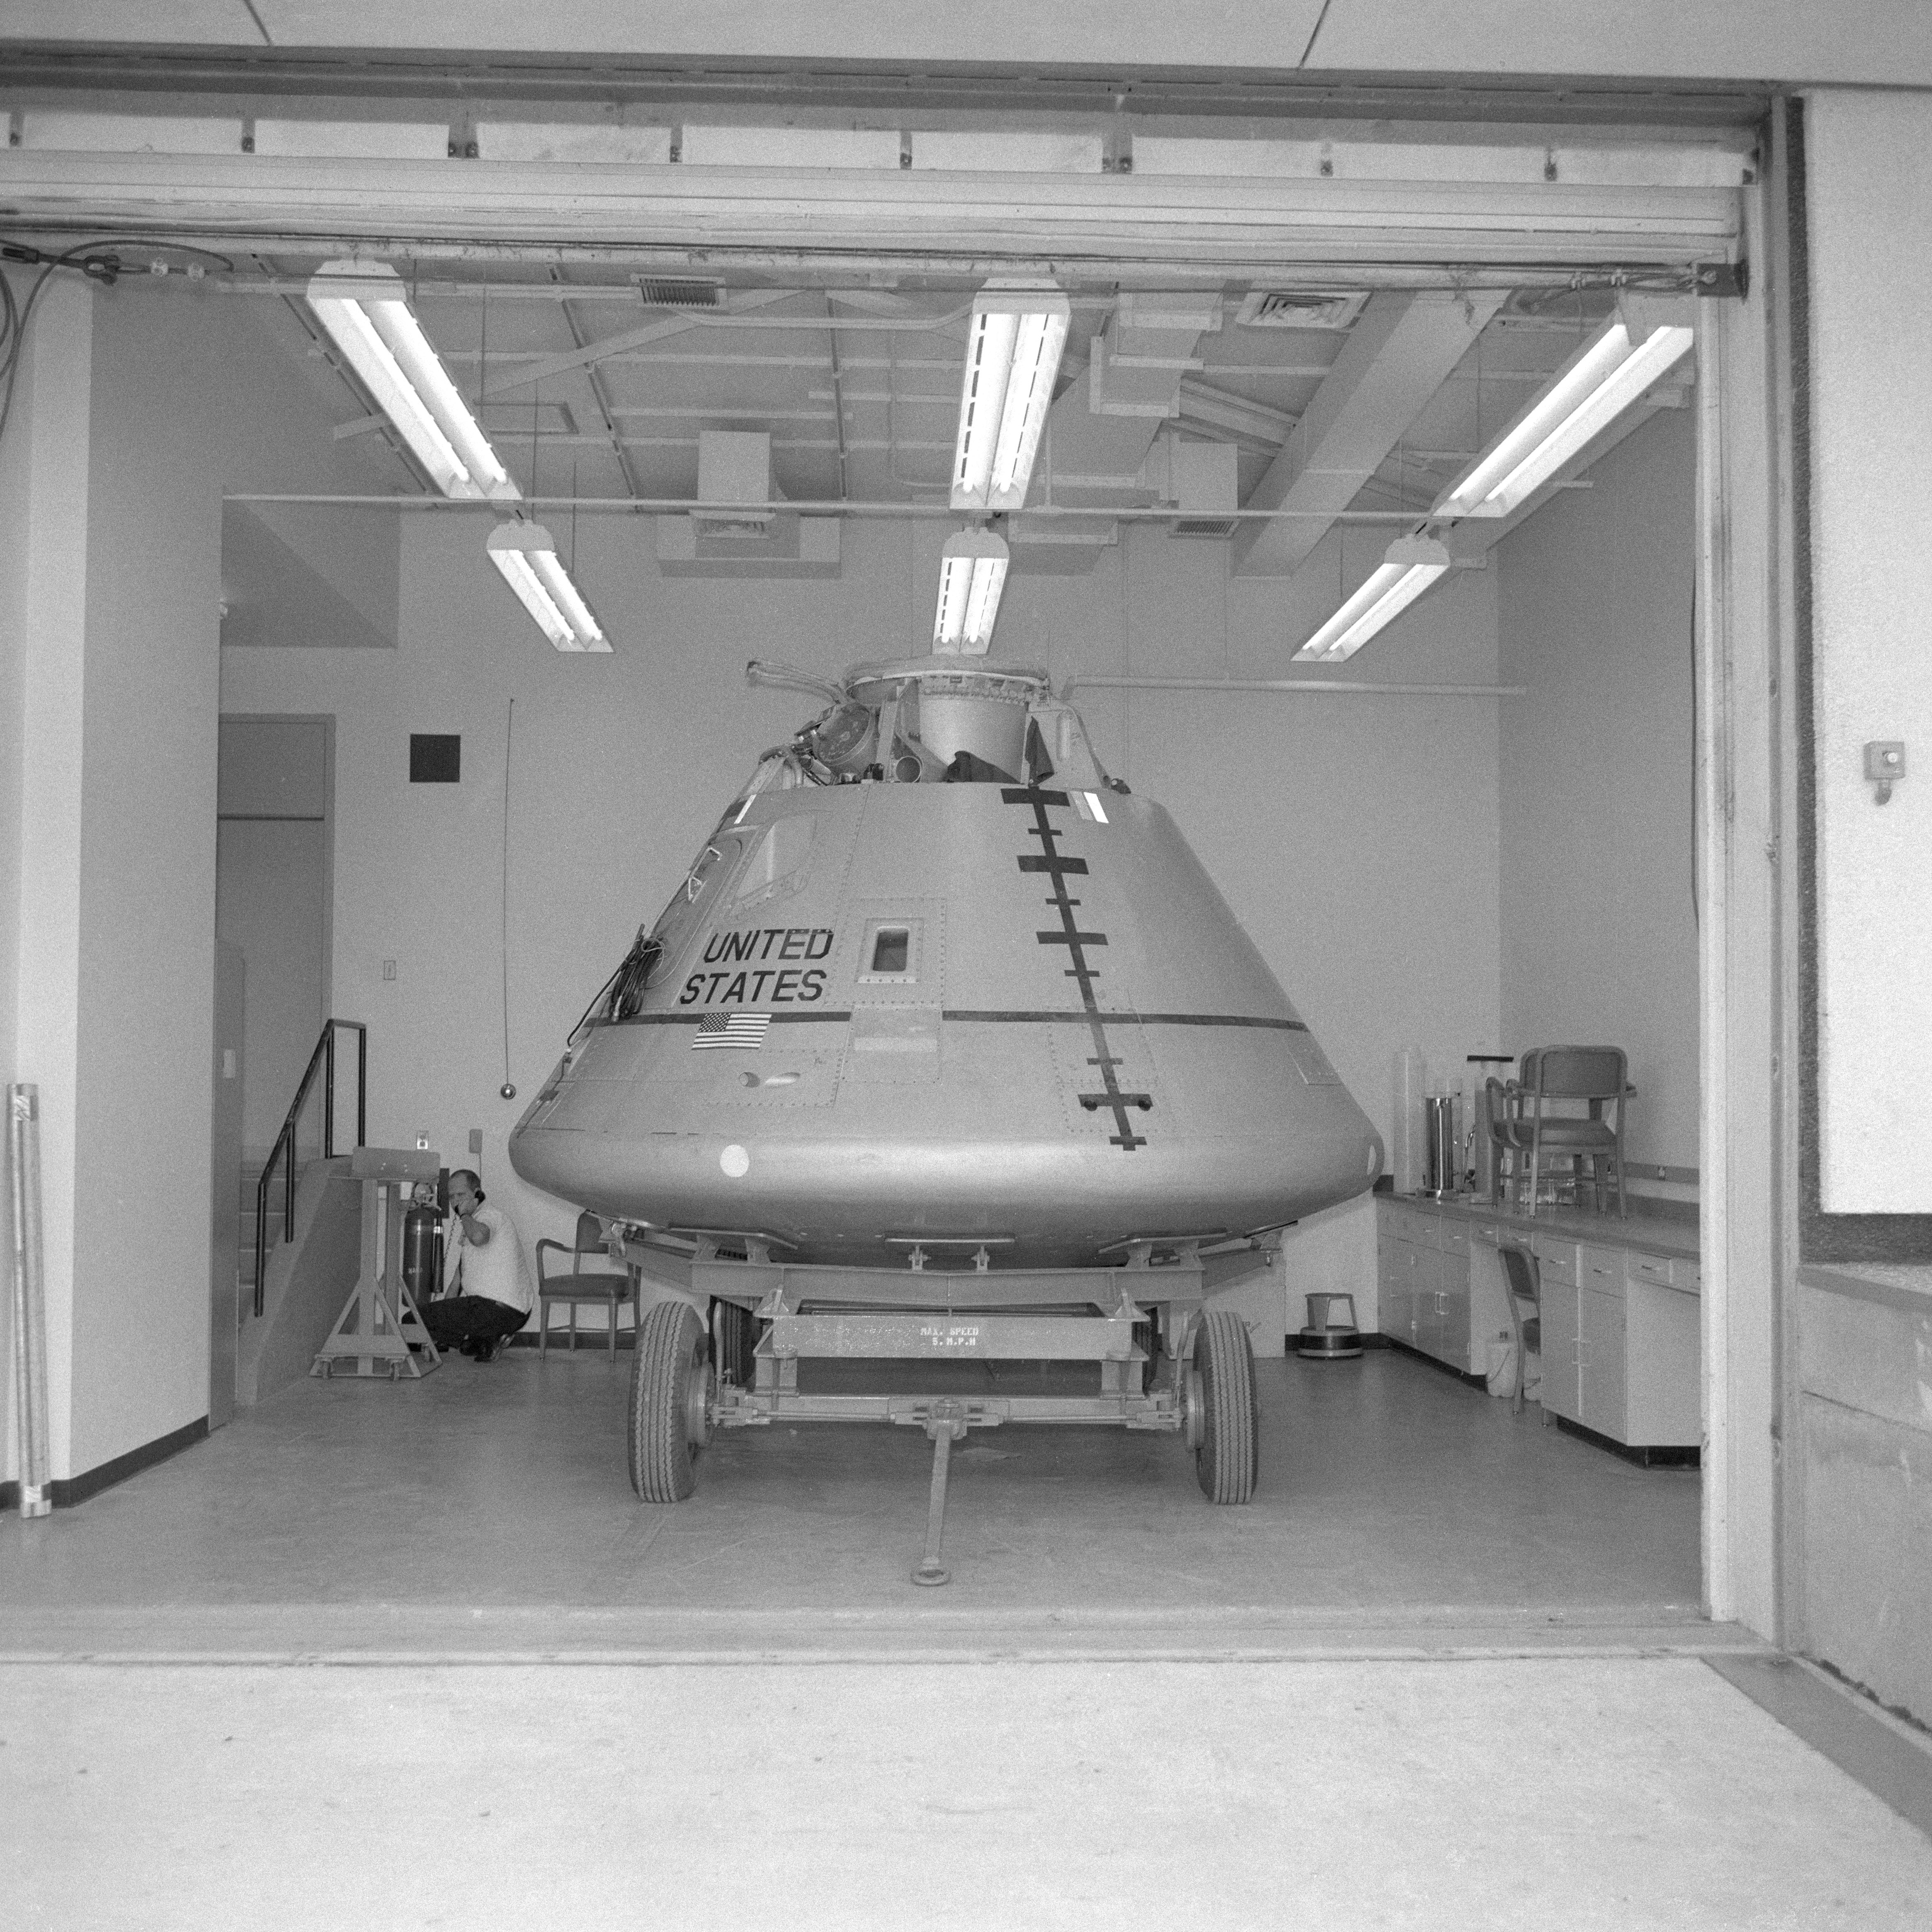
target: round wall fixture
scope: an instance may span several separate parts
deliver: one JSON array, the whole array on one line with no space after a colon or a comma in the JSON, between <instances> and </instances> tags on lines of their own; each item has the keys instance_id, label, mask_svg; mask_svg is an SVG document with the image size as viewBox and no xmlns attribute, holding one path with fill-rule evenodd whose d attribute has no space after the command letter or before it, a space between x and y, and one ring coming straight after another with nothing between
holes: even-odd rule
<instances>
[{"instance_id":1,"label":"round wall fixture","mask_svg":"<svg viewBox=\"0 0 1932 1932\"><path fill-rule=\"evenodd\" d=\"M732 1178L742 1178L748 1172L751 1164L748 1152L741 1145L734 1144L726 1146L719 1156L719 1164L723 1173Z\"/></svg>"}]
</instances>

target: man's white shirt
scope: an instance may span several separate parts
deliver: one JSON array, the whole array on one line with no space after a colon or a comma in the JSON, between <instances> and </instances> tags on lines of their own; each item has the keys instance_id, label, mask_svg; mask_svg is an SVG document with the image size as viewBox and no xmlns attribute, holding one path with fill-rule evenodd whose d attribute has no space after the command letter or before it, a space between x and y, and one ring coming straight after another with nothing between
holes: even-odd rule
<instances>
[{"instance_id":1,"label":"man's white shirt","mask_svg":"<svg viewBox=\"0 0 1932 1932\"><path fill-rule=\"evenodd\" d=\"M466 1295L484 1297L527 1312L535 1304L529 1268L513 1224L502 1210L484 1202L470 1216L489 1228L491 1239L484 1245L473 1245L466 1240L461 1218L453 1215L446 1224L443 1286L446 1293L456 1286ZM455 1281L459 1264L462 1270L460 1285Z\"/></svg>"}]
</instances>

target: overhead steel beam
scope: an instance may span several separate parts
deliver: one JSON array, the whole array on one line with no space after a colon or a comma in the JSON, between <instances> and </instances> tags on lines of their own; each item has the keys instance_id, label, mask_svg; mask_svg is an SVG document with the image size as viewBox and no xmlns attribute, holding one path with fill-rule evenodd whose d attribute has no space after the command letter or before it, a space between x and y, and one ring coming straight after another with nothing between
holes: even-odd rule
<instances>
[{"instance_id":1,"label":"overhead steel beam","mask_svg":"<svg viewBox=\"0 0 1932 1932\"><path fill-rule=\"evenodd\" d=\"M1500 291L1467 294L1380 292L1372 297L1292 435L1247 501L1249 509L1340 512L1346 508L1462 359L1506 298ZM1249 576L1288 576L1306 560L1329 526L1319 516L1300 515L1240 530L1232 541L1235 573Z\"/></svg>"},{"instance_id":2,"label":"overhead steel beam","mask_svg":"<svg viewBox=\"0 0 1932 1932\"><path fill-rule=\"evenodd\" d=\"M1287 442L1298 419L1295 416L1246 398L1218 388L1197 378L1184 375L1179 386L1179 415L1184 422L1204 424L1233 435L1279 448Z\"/></svg>"}]
</instances>

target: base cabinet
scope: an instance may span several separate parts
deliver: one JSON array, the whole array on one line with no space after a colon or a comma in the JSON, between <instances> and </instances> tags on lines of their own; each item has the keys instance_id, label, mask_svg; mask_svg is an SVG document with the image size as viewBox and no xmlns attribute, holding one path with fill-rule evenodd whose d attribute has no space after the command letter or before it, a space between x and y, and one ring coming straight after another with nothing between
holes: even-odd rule
<instances>
[{"instance_id":1,"label":"base cabinet","mask_svg":"<svg viewBox=\"0 0 1932 1932\"><path fill-rule=\"evenodd\" d=\"M1492 1209L1384 1200L1379 1210L1378 1274L1382 1332L1468 1375L1487 1372L1489 1344L1510 1327L1497 1250L1504 1245L1525 1246L1535 1256L1542 1299L1541 1401L1546 1411L1628 1447L1694 1448L1702 1442L1700 1273L1696 1259L1639 1249L1612 1240L1586 1241L1556 1232L1508 1225Z\"/></svg>"},{"instance_id":2,"label":"base cabinet","mask_svg":"<svg viewBox=\"0 0 1932 1932\"><path fill-rule=\"evenodd\" d=\"M1584 1426L1619 1441L1628 1442L1625 1310L1622 1298L1586 1289L1580 1291L1578 1358L1582 1421Z\"/></svg>"},{"instance_id":3,"label":"base cabinet","mask_svg":"<svg viewBox=\"0 0 1932 1932\"><path fill-rule=\"evenodd\" d=\"M1541 1290L1541 1403L1547 1412L1574 1421L1582 1420L1580 1363L1580 1294L1573 1286L1545 1282Z\"/></svg>"},{"instance_id":4,"label":"base cabinet","mask_svg":"<svg viewBox=\"0 0 1932 1932\"><path fill-rule=\"evenodd\" d=\"M1432 1206L1384 1202L1378 1226L1378 1320L1381 1332L1464 1373L1486 1372L1486 1336L1480 1347L1472 1334L1470 1268L1467 1226L1454 1222Z\"/></svg>"}]
</instances>

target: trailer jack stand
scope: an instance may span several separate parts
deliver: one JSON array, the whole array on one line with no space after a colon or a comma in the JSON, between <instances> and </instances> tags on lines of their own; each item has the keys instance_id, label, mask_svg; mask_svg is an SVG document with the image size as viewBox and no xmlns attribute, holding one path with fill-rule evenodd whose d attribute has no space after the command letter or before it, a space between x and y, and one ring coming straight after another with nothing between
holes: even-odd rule
<instances>
[{"instance_id":1,"label":"trailer jack stand","mask_svg":"<svg viewBox=\"0 0 1932 1932\"><path fill-rule=\"evenodd\" d=\"M911 1574L911 1582L921 1586L937 1587L950 1582L950 1572L939 1563L952 1442L965 1435L967 1426L964 1405L944 1401L934 1402L925 1418L926 1430L934 1444L926 1550L922 1562Z\"/></svg>"}]
</instances>

